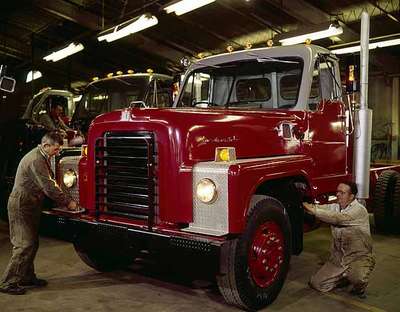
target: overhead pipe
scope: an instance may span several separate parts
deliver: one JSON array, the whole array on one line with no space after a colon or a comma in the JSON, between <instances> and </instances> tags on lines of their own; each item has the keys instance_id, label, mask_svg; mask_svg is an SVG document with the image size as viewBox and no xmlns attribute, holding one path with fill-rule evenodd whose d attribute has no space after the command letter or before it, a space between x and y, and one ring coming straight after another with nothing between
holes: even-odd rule
<instances>
[{"instance_id":1,"label":"overhead pipe","mask_svg":"<svg viewBox=\"0 0 400 312\"><path fill-rule=\"evenodd\" d=\"M358 198L363 199L369 198L370 167L371 144L372 122L372 110L368 108L368 73L369 51L369 34L370 22L368 13L364 11L361 16L361 35L360 44L361 48L360 55L360 108L355 113L355 124L354 141L353 176L359 190L358 194Z\"/></svg>"}]
</instances>

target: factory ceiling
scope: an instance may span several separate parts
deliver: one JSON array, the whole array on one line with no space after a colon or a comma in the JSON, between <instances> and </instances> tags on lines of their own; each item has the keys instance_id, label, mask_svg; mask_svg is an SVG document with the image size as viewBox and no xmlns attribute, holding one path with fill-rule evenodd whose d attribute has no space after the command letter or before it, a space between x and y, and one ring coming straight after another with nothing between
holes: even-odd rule
<instances>
[{"instance_id":1,"label":"factory ceiling","mask_svg":"<svg viewBox=\"0 0 400 312\"><path fill-rule=\"evenodd\" d=\"M247 45L254 47L265 46L270 38L278 45L278 39L293 31L301 32L323 24L335 23L343 28L343 35L313 42L328 48L354 43L360 38L360 17L363 10L367 11L371 16L370 38L400 38L400 1L363 1L351 0L328 1L304 0L219 0L184 15L167 14L164 9L171 0L37 0L30 1L18 0L16 1L2 1L0 12L0 62L7 65L10 72L18 72L38 69L53 76L61 76L68 80L71 84L75 81L87 81L94 76L100 76L112 71L132 69L136 71L144 71L149 67L159 72L175 74L183 71L180 61L183 57L196 58L223 52L230 46L235 50L242 49ZM99 33L147 12L158 18L158 24L142 31L112 42L97 41ZM399 57L400 48L392 47L373 51L371 58L375 70L390 74L400 73ZM86 48L82 51L57 62L46 62L42 57L72 42L81 42Z\"/></svg>"}]
</instances>

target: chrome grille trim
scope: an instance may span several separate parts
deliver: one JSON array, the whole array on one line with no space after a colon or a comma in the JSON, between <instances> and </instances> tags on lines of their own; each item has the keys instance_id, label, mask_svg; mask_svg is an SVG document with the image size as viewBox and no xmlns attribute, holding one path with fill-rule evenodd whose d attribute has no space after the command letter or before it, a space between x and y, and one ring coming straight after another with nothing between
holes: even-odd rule
<instances>
[{"instance_id":1,"label":"chrome grille trim","mask_svg":"<svg viewBox=\"0 0 400 312\"><path fill-rule=\"evenodd\" d=\"M157 156L155 151L154 136L151 132L108 132L96 140L95 155L96 193L96 208L98 212L148 220L150 228L153 224L156 196L156 191L157 179L154 172L157 162Z\"/></svg>"}]
</instances>

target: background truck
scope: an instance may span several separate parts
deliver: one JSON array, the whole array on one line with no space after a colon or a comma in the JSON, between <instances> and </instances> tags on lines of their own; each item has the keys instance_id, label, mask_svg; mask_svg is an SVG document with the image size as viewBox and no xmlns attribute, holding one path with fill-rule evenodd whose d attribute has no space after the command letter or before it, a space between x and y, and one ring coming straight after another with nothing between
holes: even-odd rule
<instances>
[{"instance_id":1,"label":"background truck","mask_svg":"<svg viewBox=\"0 0 400 312\"><path fill-rule=\"evenodd\" d=\"M162 249L182 250L211 255L217 262L216 276L220 291L228 303L250 310L259 309L273 302L280 292L288 271L291 255L302 252L304 214L301 202L306 200L326 203L335 200L336 187L341 181L353 179L353 141L355 130L354 108L344 100L341 89L338 59L327 50L313 45L299 45L239 51L202 59L188 69L173 108L132 108L115 111L96 117L89 130L87 143L80 158L69 159L69 165L60 168L62 174L76 177L66 190L80 194L80 205L86 209L86 213L71 215L52 211L48 212L62 231L70 233L77 253L86 264L100 271L128 266L142 250L158 251ZM390 171L380 173L384 168L374 168L376 189L384 206L400 194L387 187L399 179L398 167L392 166Z\"/></svg>"},{"instance_id":2,"label":"background truck","mask_svg":"<svg viewBox=\"0 0 400 312\"><path fill-rule=\"evenodd\" d=\"M22 157L39 143L46 130L40 122L42 114L48 114L53 103L61 105L64 109L63 121L74 131L68 131L68 146L64 146L60 155L53 161L52 168L57 177L59 170L59 164L66 156L75 158L80 156L81 150L80 146L85 139L91 121L98 115L120 108L141 105L145 107L167 107L173 104L172 85L173 81L171 76L150 72L148 73L124 74L116 75L91 82L84 90L80 102L74 103L74 95L70 91L46 88L37 93L28 104L23 115L20 119L10 121L0 125L1 130L0 141L3 147L3 151L0 155L0 218L7 220L7 200L13 186L17 167ZM52 207L55 205L50 201L46 201L46 207ZM76 199L79 194L75 194Z\"/></svg>"}]
</instances>

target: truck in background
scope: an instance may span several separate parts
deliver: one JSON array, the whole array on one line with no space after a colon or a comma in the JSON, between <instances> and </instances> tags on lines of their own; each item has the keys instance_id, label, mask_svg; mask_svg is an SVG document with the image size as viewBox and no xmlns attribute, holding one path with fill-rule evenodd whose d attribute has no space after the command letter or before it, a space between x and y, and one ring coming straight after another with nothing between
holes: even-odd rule
<instances>
[{"instance_id":1,"label":"truck in background","mask_svg":"<svg viewBox=\"0 0 400 312\"><path fill-rule=\"evenodd\" d=\"M20 160L24 155L39 143L46 130L40 122L41 114L48 114L53 103L61 105L64 110L63 121L74 131L68 131L68 146L64 146L62 151L52 164L52 168L56 176L59 174L60 166L66 165L71 158L63 159L71 156L73 160L80 156L81 150L80 145L84 142L91 121L98 115L120 108L140 105L144 107L154 107L158 106L165 107L171 106L173 102L172 91L173 80L171 76L149 72L147 73L119 74L93 81L84 89L81 100L77 103L74 102L74 95L66 90L58 90L50 88L43 89L33 97L27 106L23 115L20 119L11 121L3 125L0 140L4 149L0 157L0 217L7 221L7 200L13 186L15 173ZM45 201L47 209L55 205L50 201ZM78 193L74 196L78 201Z\"/></svg>"}]
</instances>

